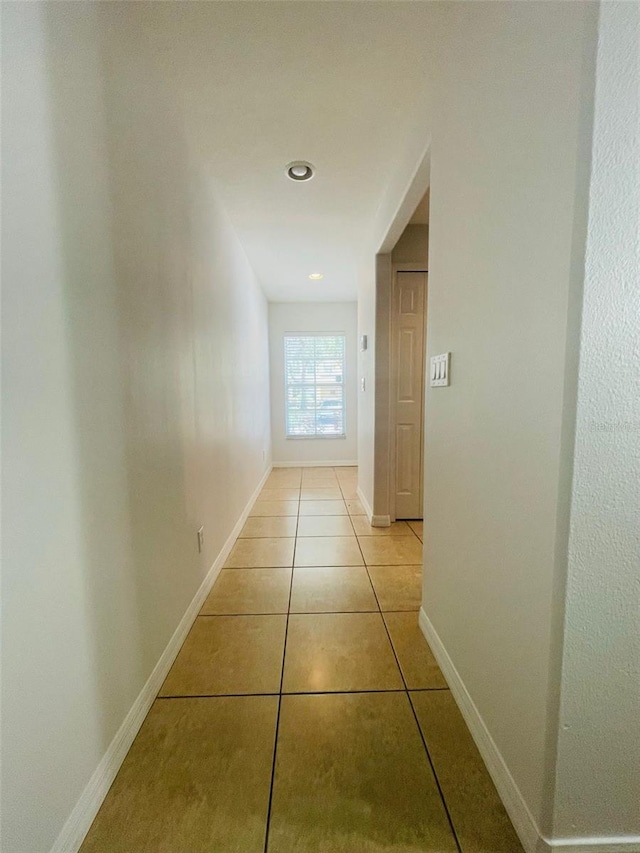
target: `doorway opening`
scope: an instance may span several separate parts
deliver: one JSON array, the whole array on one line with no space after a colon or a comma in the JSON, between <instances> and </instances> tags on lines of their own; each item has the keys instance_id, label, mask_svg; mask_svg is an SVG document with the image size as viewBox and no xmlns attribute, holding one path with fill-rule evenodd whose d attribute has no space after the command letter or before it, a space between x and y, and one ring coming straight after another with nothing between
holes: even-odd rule
<instances>
[{"instance_id":1,"label":"doorway opening","mask_svg":"<svg viewBox=\"0 0 640 853\"><path fill-rule=\"evenodd\" d=\"M428 183L413 210L409 209L404 226L400 233L387 250L376 257L376 350L374 502L372 525L386 526L397 520L419 520L423 518L424 462L424 442L428 269L430 191Z\"/></svg>"},{"instance_id":2,"label":"doorway opening","mask_svg":"<svg viewBox=\"0 0 640 853\"><path fill-rule=\"evenodd\" d=\"M391 309L391 365L389 385L390 397L390 520L403 519L419 520L423 517L424 454L423 449L424 423L424 372L426 332L427 271L396 269L393 274Z\"/></svg>"},{"instance_id":3,"label":"doorway opening","mask_svg":"<svg viewBox=\"0 0 640 853\"><path fill-rule=\"evenodd\" d=\"M426 325L428 266L428 229L429 191L428 189L392 252L392 269L390 327L389 415L390 419L389 442L390 473L389 478L389 515L392 522L398 519L423 519L424 449L424 404L426 345Z\"/></svg>"}]
</instances>

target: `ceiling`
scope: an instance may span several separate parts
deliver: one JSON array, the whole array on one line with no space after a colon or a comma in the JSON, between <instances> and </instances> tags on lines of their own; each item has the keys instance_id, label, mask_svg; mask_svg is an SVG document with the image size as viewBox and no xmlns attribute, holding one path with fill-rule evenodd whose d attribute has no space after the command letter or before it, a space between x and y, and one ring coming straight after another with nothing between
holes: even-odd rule
<instances>
[{"instance_id":1,"label":"ceiling","mask_svg":"<svg viewBox=\"0 0 640 853\"><path fill-rule=\"evenodd\" d=\"M402 173L403 156L425 137L428 106L428 18L430 3L374 2L212 2L152 4L153 27L146 26L158 58L169 63L195 145L211 172L222 200L269 301L345 301L356 299L358 262L369 243L381 199L395 194L399 205L411 174ZM284 176L287 163L300 159L313 163L317 173L310 182L296 183ZM321 282L311 282L308 277L313 271L325 274Z\"/></svg>"}]
</instances>

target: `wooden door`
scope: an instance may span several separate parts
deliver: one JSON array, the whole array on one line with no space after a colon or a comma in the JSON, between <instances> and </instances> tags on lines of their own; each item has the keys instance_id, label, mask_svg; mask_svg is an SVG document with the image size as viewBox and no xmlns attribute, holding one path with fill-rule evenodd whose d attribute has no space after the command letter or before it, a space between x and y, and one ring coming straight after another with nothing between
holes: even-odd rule
<instances>
[{"instance_id":1,"label":"wooden door","mask_svg":"<svg viewBox=\"0 0 640 853\"><path fill-rule=\"evenodd\" d=\"M404 519L422 518L423 504L423 430L425 351L425 324L427 272L406 272L398 271L394 278L391 321L391 343L392 365L391 381L392 405L392 496L395 501L395 518Z\"/></svg>"}]
</instances>

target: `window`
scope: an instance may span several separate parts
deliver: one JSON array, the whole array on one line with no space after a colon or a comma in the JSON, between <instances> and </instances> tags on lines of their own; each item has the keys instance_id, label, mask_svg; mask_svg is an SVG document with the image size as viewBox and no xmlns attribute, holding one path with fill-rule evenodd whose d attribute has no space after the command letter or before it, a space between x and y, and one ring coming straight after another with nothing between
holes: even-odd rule
<instances>
[{"instance_id":1,"label":"window","mask_svg":"<svg viewBox=\"0 0 640 853\"><path fill-rule=\"evenodd\" d=\"M286 437L291 438L318 437L345 437L345 399L344 384L345 362L345 336L341 334L320 334L285 335L284 342L286 426Z\"/></svg>"}]
</instances>

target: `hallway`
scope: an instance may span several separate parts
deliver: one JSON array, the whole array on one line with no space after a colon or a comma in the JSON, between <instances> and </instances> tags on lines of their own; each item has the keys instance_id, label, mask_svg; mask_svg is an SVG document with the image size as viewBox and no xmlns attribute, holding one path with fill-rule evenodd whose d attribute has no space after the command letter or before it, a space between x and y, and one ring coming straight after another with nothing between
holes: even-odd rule
<instances>
[{"instance_id":1,"label":"hallway","mask_svg":"<svg viewBox=\"0 0 640 853\"><path fill-rule=\"evenodd\" d=\"M124 853L128 851L275 853L398 853L448 851L506 853L522 849L416 620L421 598L422 522L398 522L390 528L370 528L356 495L357 471L346 468L281 468L272 471L128 755L82 847L83 853Z\"/></svg>"},{"instance_id":2,"label":"hallway","mask_svg":"<svg viewBox=\"0 0 640 853\"><path fill-rule=\"evenodd\" d=\"M0 849L5 853L504 853L640 853L640 636L638 629L640 479L638 365L640 189L639 2L357 2L10 0L2 3L2 445ZM424 524L382 528L396 517L424 514ZM422 276L424 287L397 287L407 273ZM424 489L407 462L421 458Z\"/></svg>"}]
</instances>

